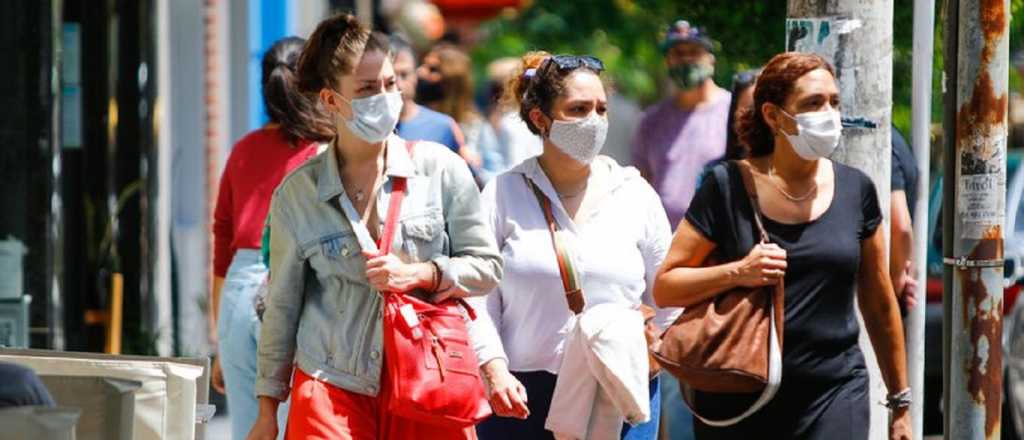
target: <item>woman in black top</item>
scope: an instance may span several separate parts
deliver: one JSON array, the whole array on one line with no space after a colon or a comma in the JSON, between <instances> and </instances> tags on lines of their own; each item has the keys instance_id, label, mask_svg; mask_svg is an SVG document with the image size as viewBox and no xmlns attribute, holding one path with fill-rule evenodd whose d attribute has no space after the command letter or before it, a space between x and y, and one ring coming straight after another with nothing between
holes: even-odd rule
<instances>
[{"instance_id":1,"label":"woman in black top","mask_svg":"<svg viewBox=\"0 0 1024 440\"><path fill-rule=\"evenodd\" d=\"M776 398L755 414L733 426L716 428L695 420L697 439L771 438L840 440L867 438L869 425L868 382L864 358L857 345L859 328L854 311L854 285L866 328L876 352L882 375L890 394L893 421L890 431L892 439L911 439L902 325L885 262L885 240L878 227L882 219L874 185L862 172L826 159L835 149L841 133L838 108L838 93L831 65L814 54L783 53L770 60L756 83L753 109L740 117L740 138L750 151L749 159L721 164L703 183L680 226L653 288L658 306L691 306L738 286L755 287L785 281L785 310L782 383ZM757 395L696 393L696 412L714 420L737 416L753 403ZM753 209L742 183L740 167L747 167L753 175L761 213L772 244L754 245ZM704 260L714 252L718 260L732 263L703 267Z\"/></svg>"}]
</instances>

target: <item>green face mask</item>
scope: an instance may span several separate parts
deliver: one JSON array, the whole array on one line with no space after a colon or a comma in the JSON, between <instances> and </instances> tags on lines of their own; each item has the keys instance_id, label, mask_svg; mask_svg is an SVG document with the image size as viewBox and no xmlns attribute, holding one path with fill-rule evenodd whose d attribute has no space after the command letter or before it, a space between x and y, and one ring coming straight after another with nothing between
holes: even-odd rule
<instances>
[{"instance_id":1,"label":"green face mask","mask_svg":"<svg viewBox=\"0 0 1024 440\"><path fill-rule=\"evenodd\" d=\"M710 65L701 63L689 63L675 66L670 68L668 73L670 77L676 85L678 87L683 90L691 90L697 87L714 74L714 67Z\"/></svg>"}]
</instances>

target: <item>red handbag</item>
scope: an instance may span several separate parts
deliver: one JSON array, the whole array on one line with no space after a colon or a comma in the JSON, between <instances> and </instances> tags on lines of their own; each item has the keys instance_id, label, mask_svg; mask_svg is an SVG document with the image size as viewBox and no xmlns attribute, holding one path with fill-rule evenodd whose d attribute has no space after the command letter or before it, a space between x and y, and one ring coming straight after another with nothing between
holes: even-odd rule
<instances>
[{"instance_id":1,"label":"red handbag","mask_svg":"<svg viewBox=\"0 0 1024 440\"><path fill-rule=\"evenodd\" d=\"M389 390L386 409L395 415L424 423L459 428L472 426L490 416L491 412L479 372L478 361L469 338L466 318L475 319L474 310L462 299L451 299L435 304L422 300L411 294L384 292L383 326L384 361ZM380 251L382 255L390 252L401 203L406 193L406 179L395 178L387 216L381 236Z\"/></svg>"}]
</instances>

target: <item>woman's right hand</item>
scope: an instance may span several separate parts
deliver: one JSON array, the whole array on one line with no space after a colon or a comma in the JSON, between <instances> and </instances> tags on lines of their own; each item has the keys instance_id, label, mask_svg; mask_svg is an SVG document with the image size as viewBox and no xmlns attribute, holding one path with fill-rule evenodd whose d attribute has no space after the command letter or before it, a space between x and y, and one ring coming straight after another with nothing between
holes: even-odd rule
<instances>
[{"instance_id":1,"label":"woman's right hand","mask_svg":"<svg viewBox=\"0 0 1024 440\"><path fill-rule=\"evenodd\" d=\"M787 256L786 251L775 244L769 243L756 245L747 256L737 262L736 277L738 285L745 287L756 287L774 285L785 276L787 265Z\"/></svg>"},{"instance_id":2,"label":"woman's right hand","mask_svg":"<svg viewBox=\"0 0 1024 440\"><path fill-rule=\"evenodd\" d=\"M276 414L276 407L279 402L271 401L266 397L260 397L260 408L257 419L245 440L276 440L278 434L278 430ZM272 412L269 407L273 407Z\"/></svg>"},{"instance_id":3,"label":"woman's right hand","mask_svg":"<svg viewBox=\"0 0 1024 440\"><path fill-rule=\"evenodd\" d=\"M485 364L482 369L488 385L489 394L488 399L494 413L499 416L526 419L529 415L529 410L527 404L527 396L525 388L508 370L504 360L500 359L494 359Z\"/></svg>"},{"instance_id":4,"label":"woman's right hand","mask_svg":"<svg viewBox=\"0 0 1024 440\"><path fill-rule=\"evenodd\" d=\"M222 368L220 362L220 357L216 356L213 360L211 371L211 383L214 389L218 392L222 394L226 394Z\"/></svg>"}]
</instances>

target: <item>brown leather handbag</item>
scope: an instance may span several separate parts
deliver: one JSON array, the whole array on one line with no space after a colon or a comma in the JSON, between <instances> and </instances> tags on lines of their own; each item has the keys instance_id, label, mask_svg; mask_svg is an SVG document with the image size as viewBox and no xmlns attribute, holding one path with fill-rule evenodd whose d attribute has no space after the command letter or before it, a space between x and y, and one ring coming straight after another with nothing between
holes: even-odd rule
<instances>
[{"instance_id":1,"label":"brown leather handbag","mask_svg":"<svg viewBox=\"0 0 1024 440\"><path fill-rule=\"evenodd\" d=\"M736 423L755 412L774 397L781 379L781 354L783 339L784 286L781 280L777 285L753 288L738 287L720 294L704 302L685 308L683 312L662 336L661 344L653 354L663 368L677 378L684 389L684 397L690 397L691 390L714 393L762 393L756 403L745 413L728 420L707 420L694 411L695 416L712 426L727 426ZM762 244L770 241L763 225L752 175L747 165L737 162L752 207L757 236ZM724 167L717 167L715 173L720 186L726 188L727 178ZM704 264L708 266L719 264L710 257Z\"/></svg>"}]
</instances>

